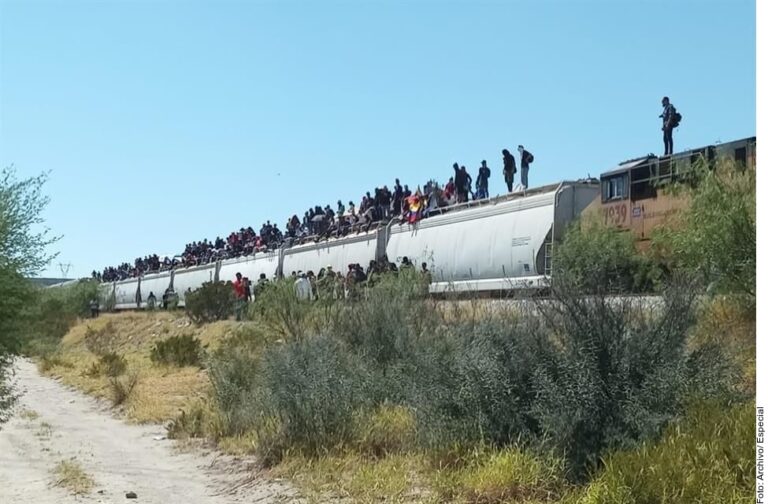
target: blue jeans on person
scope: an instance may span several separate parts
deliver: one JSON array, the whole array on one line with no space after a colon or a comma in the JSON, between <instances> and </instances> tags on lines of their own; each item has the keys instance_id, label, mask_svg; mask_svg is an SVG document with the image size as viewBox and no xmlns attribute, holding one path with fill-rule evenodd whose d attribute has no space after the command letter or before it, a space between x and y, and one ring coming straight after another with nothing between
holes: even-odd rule
<instances>
[{"instance_id":1,"label":"blue jeans on person","mask_svg":"<svg viewBox=\"0 0 768 504\"><path fill-rule=\"evenodd\" d=\"M476 199L484 199L488 198L488 187L478 186L477 189L476 195Z\"/></svg>"},{"instance_id":2,"label":"blue jeans on person","mask_svg":"<svg viewBox=\"0 0 768 504\"><path fill-rule=\"evenodd\" d=\"M663 128L663 136L665 151L664 155L673 155L673 141L672 134L674 128L670 127Z\"/></svg>"},{"instance_id":3,"label":"blue jeans on person","mask_svg":"<svg viewBox=\"0 0 768 504\"><path fill-rule=\"evenodd\" d=\"M528 187L528 173L529 167L527 166L522 166L521 169L521 183L526 190Z\"/></svg>"}]
</instances>

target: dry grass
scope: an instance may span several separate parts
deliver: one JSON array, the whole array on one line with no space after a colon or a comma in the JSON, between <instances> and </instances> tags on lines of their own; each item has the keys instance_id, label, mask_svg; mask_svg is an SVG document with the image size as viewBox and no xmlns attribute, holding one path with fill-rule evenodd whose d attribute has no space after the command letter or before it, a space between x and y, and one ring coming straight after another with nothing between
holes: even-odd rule
<instances>
[{"instance_id":1,"label":"dry grass","mask_svg":"<svg viewBox=\"0 0 768 504\"><path fill-rule=\"evenodd\" d=\"M73 327L63 339L55 355L40 363L40 370L45 374L58 377L65 383L91 395L112 401L114 392L109 378L88 371L99 365L100 353L113 352L121 355L125 358L128 368L138 374L138 382L132 392L121 405L127 418L138 423L155 423L164 422L174 418L194 400L206 396L209 385L206 372L194 367L178 368L154 365L148 357L153 344L172 336L193 333L210 349L215 349L228 336L235 333L238 325L230 320L199 327L194 326L186 317L164 312L148 313L129 313L107 314L95 320L85 320Z\"/></svg>"},{"instance_id":2,"label":"dry grass","mask_svg":"<svg viewBox=\"0 0 768 504\"><path fill-rule=\"evenodd\" d=\"M36 411L28 409L25 409L19 413L20 418L30 421L33 421L39 418L39 414Z\"/></svg>"},{"instance_id":3,"label":"dry grass","mask_svg":"<svg viewBox=\"0 0 768 504\"><path fill-rule=\"evenodd\" d=\"M75 495L82 495L90 493L94 485L94 481L92 477L85 472L80 464L74 458L69 460L63 460L58 463L53 470L55 481L55 485L61 487L65 488Z\"/></svg>"},{"instance_id":4,"label":"dry grass","mask_svg":"<svg viewBox=\"0 0 768 504\"><path fill-rule=\"evenodd\" d=\"M563 476L564 467L562 461L554 458L537 457L518 448L511 447L501 450L497 450L480 448L468 455L455 467L442 469L438 468L432 472L434 486L442 500L477 504L515 502L536 503L557 502L567 488Z\"/></svg>"},{"instance_id":5,"label":"dry grass","mask_svg":"<svg viewBox=\"0 0 768 504\"><path fill-rule=\"evenodd\" d=\"M438 502L437 497L425 489L421 482L425 463L419 455L392 455L379 459L370 458L353 453L339 455L331 455L319 458L309 458L296 454L289 454L278 467L272 470L274 475L290 478L297 483L310 502L326 502L340 497L351 502L371 503L375 502L384 503Z\"/></svg>"},{"instance_id":6,"label":"dry grass","mask_svg":"<svg viewBox=\"0 0 768 504\"><path fill-rule=\"evenodd\" d=\"M694 347L710 343L714 343L723 346L727 355L742 370L744 379L743 386L746 392L754 394L755 390L756 370L756 319L754 309L744 307L725 298L721 297L713 300L705 306L692 336L691 343Z\"/></svg>"},{"instance_id":7,"label":"dry grass","mask_svg":"<svg viewBox=\"0 0 768 504\"><path fill-rule=\"evenodd\" d=\"M52 434L53 430L51 425L46 422L42 422L40 425L38 430L35 435L39 438L50 438Z\"/></svg>"}]
</instances>

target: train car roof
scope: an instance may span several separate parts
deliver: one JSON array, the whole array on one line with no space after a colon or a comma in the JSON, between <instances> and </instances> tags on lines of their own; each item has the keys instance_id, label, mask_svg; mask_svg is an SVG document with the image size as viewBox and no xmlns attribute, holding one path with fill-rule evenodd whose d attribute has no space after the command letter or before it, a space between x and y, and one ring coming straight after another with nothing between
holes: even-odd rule
<instances>
[{"instance_id":1,"label":"train car roof","mask_svg":"<svg viewBox=\"0 0 768 504\"><path fill-rule=\"evenodd\" d=\"M631 169L642 165L653 159L662 159L658 156L649 152L647 155L623 161L613 168L601 174L600 177L602 179L606 177L623 173ZM670 159L683 158L703 149L710 148L721 148L728 145L741 142L756 142L756 137L752 136L730 141L714 144L707 145L682 151L669 156Z\"/></svg>"}]
</instances>

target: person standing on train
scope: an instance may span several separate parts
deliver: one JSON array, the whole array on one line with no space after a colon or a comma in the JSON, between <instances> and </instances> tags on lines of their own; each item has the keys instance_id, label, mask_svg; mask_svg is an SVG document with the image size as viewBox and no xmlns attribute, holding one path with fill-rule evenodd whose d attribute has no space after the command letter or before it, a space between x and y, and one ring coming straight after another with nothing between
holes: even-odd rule
<instances>
[{"instance_id":1,"label":"person standing on train","mask_svg":"<svg viewBox=\"0 0 768 504\"><path fill-rule=\"evenodd\" d=\"M502 149L503 161L503 170L504 178L508 188L508 192L512 192L514 184L514 175L517 170L514 156L506 149Z\"/></svg>"},{"instance_id":2,"label":"person standing on train","mask_svg":"<svg viewBox=\"0 0 768 504\"><path fill-rule=\"evenodd\" d=\"M461 166L461 172L464 179L464 186L462 191L463 193L463 202L469 201L468 195L472 193L471 189L472 185L472 178L467 171L465 166Z\"/></svg>"},{"instance_id":3,"label":"person standing on train","mask_svg":"<svg viewBox=\"0 0 768 504\"><path fill-rule=\"evenodd\" d=\"M677 125L675 124L676 112L675 108L671 103L669 98L665 96L662 100L663 112L659 117L663 120L662 126L664 146L665 149L664 156L673 154L673 140L672 136L673 128Z\"/></svg>"},{"instance_id":4,"label":"person standing on train","mask_svg":"<svg viewBox=\"0 0 768 504\"><path fill-rule=\"evenodd\" d=\"M476 181L476 199L484 199L488 198L488 181L491 174L490 169L487 167L486 160L482 160L478 175Z\"/></svg>"},{"instance_id":5,"label":"person standing on train","mask_svg":"<svg viewBox=\"0 0 768 504\"><path fill-rule=\"evenodd\" d=\"M398 216L402 213L403 193L403 188L400 183L399 178L395 178L395 184L393 188L393 193L392 212L394 216Z\"/></svg>"},{"instance_id":6,"label":"person standing on train","mask_svg":"<svg viewBox=\"0 0 768 504\"><path fill-rule=\"evenodd\" d=\"M522 186L526 189L528 188L528 177L529 165L534 161L534 156L521 145L518 145L518 152L520 153L521 171L521 182Z\"/></svg>"}]
</instances>

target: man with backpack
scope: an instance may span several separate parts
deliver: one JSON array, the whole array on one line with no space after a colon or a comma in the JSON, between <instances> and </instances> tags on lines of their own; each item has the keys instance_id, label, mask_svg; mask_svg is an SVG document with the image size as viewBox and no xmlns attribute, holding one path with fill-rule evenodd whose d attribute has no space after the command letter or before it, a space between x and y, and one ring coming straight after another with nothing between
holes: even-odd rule
<instances>
[{"instance_id":1,"label":"man with backpack","mask_svg":"<svg viewBox=\"0 0 768 504\"><path fill-rule=\"evenodd\" d=\"M673 154L673 140L672 133L673 129L677 127L682 117L671 103L668 97L664 96L662 100L663 112L659 117L663 120L662 128L665 151L664 154L665 156Z\"/></svg>"},{"instance_id":2,"label":"man with backpack","mask_svg":"<svg viewBox=\"0 0 768 504\"><path fill-rule=\"evenodd\" d=\"M520 154L521 174L521 183L526 190L528 187L528 176L529 166L534 160L534 156L521 145L519 145L518 150Z\"/></svg>"}]
</instances>

